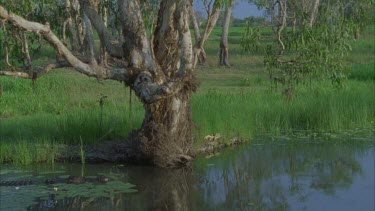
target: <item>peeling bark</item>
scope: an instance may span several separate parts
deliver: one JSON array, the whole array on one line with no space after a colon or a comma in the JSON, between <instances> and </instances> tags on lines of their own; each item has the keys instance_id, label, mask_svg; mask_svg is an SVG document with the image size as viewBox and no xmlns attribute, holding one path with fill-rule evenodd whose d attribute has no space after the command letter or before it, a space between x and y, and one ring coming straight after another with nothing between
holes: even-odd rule
<instances>
[{"instance_id":1,"label":"peeling bark","mask_svg":"<svg viewBox=\"0 0 375 211\"><path fill-rule=\"evenodd\" d=\"M163 73L170 79L160 85L154 80L152 73L146 72L141 73L137 78L134 84L134 89L137 96L144 102L145 114L145 118L142 124L142 128L131 139L139 140L139 149L150 162L159 166L171 167L181 165L190 162L193 156L192 147L192 128L190 102L191 93L197 88L191 73L193 69L192 57L192 46L189 29L189 13L192 5L190 1L179 1L167 1L163 2L159 13L163 12L163 19L159 19L155 30L155 56L163 67L164 56L168 48L175 47L179 50L168 54L177 64ZM172 34L175 36L169 37L164 41L158 38ZM158 45L162 49L156 49Z\"/></svg>"},{"instance_id":2,"label":"peeling bark","mask_svg":"<svg viewBox=\"0 0 375 211\"><path fill-rule=\"evenodd\" d=\"M197 89L197 81L192 74L195 67L189 25L190 13L192 5L192 0L162 0L159 12L159 17L155 32L154 48L151 49L150 41L147 36L141 13L139 0L118 0L119 13L120 21L122 25L124 42L119 46L113 44L103 21L97 13L95 7L91 7L90 3L97 0L90 0L88 5L83 7L88 47L88 63L71 53L61 41L51 31L48 24L44 25L26 20L17 15L8 12L0 5L0 19L5 20L20 29L33 32L42 35L56 50L75 70L89 76L123 81L132 89L143 104L145 111L145 116L141 129L133 132L124 146L131 148L123 151L123 157L165 167L174 167L188 164L194 155L192 151L192 124L190 104L191 95ZM122 62L120 67L106 68L97 63L95 56L91 24L96 29L102 42L111 56L119 58ZM11 72L7 71L0 71L0 75L30 78L30 74L20 71ZM203 46L204 41L213 28L215 22L211 21L198 48ZM46 68L43 72L47 73L54 68Z\"/></svg>"}]
</instances>

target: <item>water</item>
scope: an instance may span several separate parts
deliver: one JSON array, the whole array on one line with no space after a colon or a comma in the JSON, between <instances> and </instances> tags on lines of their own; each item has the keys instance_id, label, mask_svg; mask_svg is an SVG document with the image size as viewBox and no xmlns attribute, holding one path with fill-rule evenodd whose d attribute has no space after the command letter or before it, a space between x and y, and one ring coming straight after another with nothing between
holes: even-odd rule
<instances>
[{"instance_id":1,"label":"water","mask_svg":"<svg viewBox=\"0 0 375 211\"><path fill-rule=\"evenodd\" d=\"M371 211L375 210L374 203L375 195L374 172L375 146L373 142L360 144L308 143L298 144L294 143L280 144L248 145L224 150L217 155L209 158L202 157L196 160L192 168L175 170L168 170L150 167L113 165L89 165L83 166L76 164L39 165L27 168L19 168L7 165L3 165L0 172L1 180L32 178L40 180L41 184L28 187L20 186L18 190L14 187L1 187L0 210L49 210L185 210L341 210L351 210ZM71 175L79 175L94 176L98 174L108 175L114 183L110 185L92 184L67 186L63 184L49 186L42 184L44 178Z\"/></svg>"}]
</instances>

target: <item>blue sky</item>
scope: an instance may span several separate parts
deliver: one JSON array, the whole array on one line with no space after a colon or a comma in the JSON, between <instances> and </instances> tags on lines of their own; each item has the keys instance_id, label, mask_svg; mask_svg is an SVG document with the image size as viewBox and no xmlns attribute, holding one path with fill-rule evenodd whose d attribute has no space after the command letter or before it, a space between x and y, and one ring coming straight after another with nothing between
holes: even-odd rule
<instances>
[{"instance_id":1,"label":"blue sky","mask_svg":"<svg viewBox=\"0 0 375 211\"><path fill-rule=\"evenodd\" d=\"M258 10L257 7L248 3L238 0L233 9L233 16L236 18L243 18L251 16L263 16L263 11ZM205 11L201 0L194 0L194 6L195 10Z\"/></svg>"}]
</instances>

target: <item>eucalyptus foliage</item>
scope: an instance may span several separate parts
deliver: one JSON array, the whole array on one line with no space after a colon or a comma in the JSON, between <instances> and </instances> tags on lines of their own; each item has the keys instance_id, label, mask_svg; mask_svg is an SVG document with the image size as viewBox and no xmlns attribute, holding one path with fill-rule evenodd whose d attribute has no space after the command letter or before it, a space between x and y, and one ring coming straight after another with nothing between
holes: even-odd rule
<instances>
[{"instance_id":1,"label":"eucalyptus foliage","mask_svg":"<svg viewBox=\"0 0 375 211\"><path fill-rule=\"evenodd\" d=\"M260 44L261 37L260 28L259 26L251 26L253 25L249 22L251 21L246 21L246 24L244 33L242 34L241 41L241 45L242 49L246 52L257 52L259 48Z\"/></svg>"},{"instance_id":2,"label":"eucalyptus foliage","mask_svg":"<svg viewBox=\"0 0 375 211\"><path fill-rule=\"evenodd\" d=\"M281 83L284 87L283 92L287 97L292 97L297 83L311 83L311 79L316 79L323 80L330 79L334 85L342 86L348 74L348 68L344 62L345 58L351 50L350 41L354 38L358 38L359 30L370 21L372 16L369 11L374 8L374 0L367 0L353 1L349 0L341 1L335 0L318 2L310 0L303 3L299 1L269 0L250 0L249 2L254 3L260 8L265 8L271 15L271 20L273 24L274 38L273 44L268 45L265 55L264 62L266 69L273 84ZM255 49L260 39L256 39L256 27L247 26L242 41L243 50ZM315 15L307 8L317 2L319 5ZM284 12L282 5L286 8ZM282 22L285 17L286 22Z\"/></svg>"},{"instance_id":3,"label":"eucalyptus foliage","mask_svg":"<svg viewBox=\"0 0 375 211\"><path fill-rule=\"evenodd\" d=\"M0 0L0 5L4 6L11 12L26 17L28 20L38 22L45 24L49 24L51 28L58 36L62 36L62 25L66 17L65 10L65 6L62 1L50 0ZM8 48L9 65L16 66L20 64L24 65L25 61L23 49L24 42L22 39L23 33L25 34L31 56L32 56L40 50L42 45L42 40L38 35L25 32L20 32L18 29L8 24L2 23L0 31L0 38L2 49ZM4 59L6 55L6 51L0 51L0 60Z\"/></svg>"}]
</instances>

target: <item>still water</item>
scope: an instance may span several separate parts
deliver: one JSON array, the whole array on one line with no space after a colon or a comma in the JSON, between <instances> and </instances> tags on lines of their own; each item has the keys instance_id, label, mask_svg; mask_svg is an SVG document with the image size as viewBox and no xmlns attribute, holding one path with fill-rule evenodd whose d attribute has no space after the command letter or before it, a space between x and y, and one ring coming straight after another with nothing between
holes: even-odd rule
<instances>
[{"instance_id":1,"label":"still water","mask_svg":"<svg viewBox=\"0 0 375 211\"><path fill-rule=\"evenodd\" d=\"M32 179L41 182L32 186L6 187L1 187L0 210L315 210L321 211L326 210L374 211L375 193L374 175L375 145L373 141L359 144L307 143L291 143L253 144L227 149L212 157L200 157L194 163L193 167L188 169L168 170L151 167L129 166L104 164L98 165L58 164L52 165L39 165L28 168L23 168L7 165L2 165L0 171L1 181L12 180ZM101 174L111 177L111 182L105 185L87 183L83 185L75 185L57 184L48 186L42 183L46 178L59 177L63 178L72 175L95 176Z\"/></svg>"}]
</instances>

